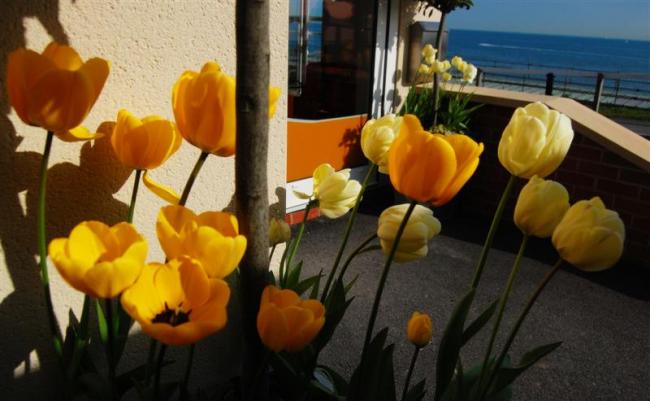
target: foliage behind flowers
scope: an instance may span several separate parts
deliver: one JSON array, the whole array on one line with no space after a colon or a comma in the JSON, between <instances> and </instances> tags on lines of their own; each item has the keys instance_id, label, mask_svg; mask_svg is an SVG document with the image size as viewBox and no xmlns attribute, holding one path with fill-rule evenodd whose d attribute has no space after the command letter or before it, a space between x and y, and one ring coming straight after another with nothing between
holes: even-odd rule
<instances>
[{"instance_id":1,"label":"foliage behind flowers","mask_svg":"<svg viewBox=\"0 0 650 401\"><path fill-rule=\"evenodd\" d=\"M256 334L264 348L259 372L238 372L253 377L252 389L238 389L236 378L229 384L219 383L221 392L241 401L260 390L273 399L327 400L420 401L429 393L436 400L511 400L511 386L520 374L561 345L554 342L531 349L516 366L507 356L526 316L564 260L587 272L611 268L622 255L626 229L616 212L608 209L599 198L578 201L569 207L568 193L561 184L541 178L549 175L563 162L574 134L569 118L536 103L516 110L499 144L499 159L511 177L497 208L469 289L461 294L447 324L434 323L426 313L414 312L402 341L413 343L414 351L400 399L397 395L392 344L388 343L388 328L375 330L383 293L394 262L406 263L427 256L430 242L443 229L431 210L452 201L478 169L484 146L465 135L425 131L417 115L385 116L369 121L362 131L362 150L371 162L362 183L350 178L350 170L337 171L327 163L314 169L312 194L296 194L306 200L305 216L294 238L285 222L274 219L268 239L271 255L280 243L287 242L277 272L270 272L257 309ZM110 227L99 221L81 221L67 236L49 242L49 257L68 285L86 295L80 320L72 312L67 330L61 334L53 309L48 279L45 209L45 194L48 158L54 134L88 140L95 136L75 128L90 110L105 80L104 61L94 61L99 79L80 89L72 85L63 89L80 98L60 103L52 82L21 75L22 68L34 67L65 81L70 73L84 75L84 65L73 49L53 44L41 55L22 49L9 57L10 100L23 120L49 130L42 163L37 238L43 287L54 346L65 373L63 397L118 400L129 390L143 400L162 400L178 394L179 399L188 399L195 343L224 329L230 320L227 307L233 291L239 293L237 268L249 242L240 232L237 217L221 210L197 213L183 206L208 155L229 156L235 149L234 80L211 61L199 72L185 72L174 86L172 101L179 133L173 123L158 117L139 119L121 110L111 138L118 160L136 170L130 208L124 221ZM354 280L344 275L357 255L381 249L384 258L362 345L350 377L323 364L321 356L354 299ZM172 204L161 207L155 224L157 236L167 260L146 263L148 244L132 224L141 172L162 165L180 146L179 134L201 150L180 197L158 184L148 184ZM516 179L530 179L519 195L513 219L522 232L522 243L502 294L473 321L467 321L503 210ZM531 296L502 344L495 342L529 237L551 238L560 258ZM303 278L303 260L295 260L312 206L331 219L347 216L347 224L330 270ZM387 173L395 190L410 199L408 203L387 208L378 219L377 232L346 253L359 205L369 182L376 172ZM120 365L133 321L151 338L147 360L128 372ZM433 327L445 327L436 346L436 374L410 385L419 351L430 343ZM463 72L463 79L472 80L476 71L458 56L450 62L437 60L435 48L425 47L423 73L448 74L451 66ZM161 383L167 346L189 346L183 376L170 383ZM488 338L485 356L469 365L460 358L462 348L481 334ZM98 369L87 347L95 330L106 353L106 369ZM271 118L279 92L271 88L269 114ZM98 327L90 327L89 310L94 302ZM57 104L57 112L41 107L46 98ZM453 2L436 2L442 7Z\"/></svg>"}]
</instances>

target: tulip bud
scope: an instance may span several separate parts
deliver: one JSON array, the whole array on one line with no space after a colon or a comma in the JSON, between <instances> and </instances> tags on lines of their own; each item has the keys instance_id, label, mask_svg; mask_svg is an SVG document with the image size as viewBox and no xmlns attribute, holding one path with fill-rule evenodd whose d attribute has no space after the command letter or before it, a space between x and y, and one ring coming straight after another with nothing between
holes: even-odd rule
<instances>
[{"instance_id":1,"label":"tulip bud","mask_svg":"<svg viewBox=\"0 0 650 401\"><path fill-rule=\"evenodd\" d=\"M556 111L548 109L544 104L537 102L516 109L508 125L503 132L498 148L498 157L500 162L511 174L523 178L529 178L535 175L543 178L554 172L562 162L568 151L574 135L570 118Z\"/></svg>"},{"instance_id":2,"label":"tulip bud","mask_svg":"<svg viewBox=\"0 0 650 401\"><path fill-rule=\"evenodd\" d=\"M257 318L257 330L263 344L269 349L275 352L285 351L292 352L298 352L307 346L316 336L324 325L325 319L325 308L318 300L301 300L295 292L287 289L282 289L269 285L264 289L260 302L260 307Z\"/></svg>"},{"instance_id":3,"label":"tulip bud","mask_svg":"<svg viewBox=\"0 0 650 401\"><path fill-rule=\"evenodd\" d=\"M414 311L407 325L407 336L410 342L420 348L426 346L431 341L432 335L432 322L430 316L426 314Z\"/></svg>"},{"instance_id":4,"label":"tulip bud","mask_svg":"<svg viewBox=\"0 0 650 401\"><path fill-rule=\"evenodd\" d=\"M314 172L313 178L314 184L314 197L318 200L320 212L328 218L337 218L348 212L354 205L361 189L361 185L358 181L349 179L350 175L350 170L346 169L336 172L331 165L326 163L319 166Z\"/></svg>"},{"instance_id":5,"label":"tulip bud","mask_svg":"<svg viewBox=\"0 0 650 401\"><path fill-rule=\"evenodd\" d=\"M377 119L371 119L364 125L361 135L361 147L364 154L369 160L378 166L379 172L388 174L388 152L393 141L399 132L402 119L403 118L390 114Z\"/></svg>"},{"instance_id":6,"label":"tulip bud","mask_svg":"<svg viewBox=\"0 0 650 401\"><path fill-rule=\"evenodd\" d=\"M550 237L564 215L569 208L569 194L563 185L557 182L533 176L529 181L522 189L519 195L514 212L514 222L523 233L541 238L546 238Z\"/></svg>"},{"instance_id":7,"label":"tulip bud","mask_svg":"<svg viewBox=\"0 0 650 401\"><path fill-rule=\"evenodd\" d=\"M291 235L291 230L289 225L283 220L276 218L271 218L269 226L269 241L271 246L286 242L290 239Z\"/></svg>"},{"instance_id":8,"label":"tulip bud","mask_svg":"<svg viewBox=\"0 0 650 401\"><path fill-rule=\"evenodd\" d=\"M426 256L428 251L428 241L440 232L441 226L439 220L434 217L431 210L418 204L413 211L408 221L401 238L394 259L395 262L409 262ZM395 240L396 234L410 204L401 204L390 207L383 211L379 218L377 234L379 238L383 253L388 256Z\"/></svg>"},{"instance_id":9,"label":"tulip bud","mask_svg":"<svg viewBox=\"0 0 650 401\"><path fill-rule=\"evenodd\" d=\"M554 231L552 237L553 245L563 259L582 270L589 271L600 271L610 268L619 260L622 255L625 237L625 227L618 214L614 211L607 209L599 197L595 197L588 201L583 200L576 203L568 210Z\"/></svg>"}]
</instances>

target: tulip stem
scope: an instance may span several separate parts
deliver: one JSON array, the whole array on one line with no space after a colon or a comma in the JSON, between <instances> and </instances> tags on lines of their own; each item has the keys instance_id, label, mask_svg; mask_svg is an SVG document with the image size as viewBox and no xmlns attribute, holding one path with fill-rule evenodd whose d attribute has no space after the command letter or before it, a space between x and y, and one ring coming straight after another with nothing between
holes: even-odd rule
<instances>
[{"instance_id":1,"label":"tulip stem","mask_svg":"<svg viewBox=\"0 0 650 401\"><path fill-rule=\"evenodd\" d=\"M340 246L333 265L327 280L321 296L321 302L324 302L327 297L329 289L331 285L346 247L352 229L355 221L360 203L367 186L377 167L374 163L370 163L367 173L364 179L359 193L357 196L355 203L348 220L343 239Z\"/></svg>"},{"instance_id":2,"label":"tulip stem","mask_svg":"<svg viewBox=\"0 0 650 401\"><path fill-rule=\"evenodd\" d=\"M62 357L63 351L62 347L63 343L60 328L54 310L50 289L48 267L47 263L46 216L46 197L48 164L54 135L52 131L48 131L41 161L39 189L38 196L37 221L37 236L41 282L43 287L48 318L49 325L54 344L55 351L58 356Z\"/></svg>"},{"instance_id":3,"label":"tulip stem","mask_svg":"<svg viewBox=\"0 0 650 401\"><path fill-rule=\"evenodd\" d=\"M190 345L190 347L187 362L182 382L180 383L179 400L180 401L187 399L187 388L189 381L193 360L195 349L195 343Z\"/></svg>"},{"instance_id":4,"label":"tulip stem","mask_svg":"<svg viewBox=\"0 0 650 401\"><path fill-rule=\"evenodd\" d=\"M114 332L112 299L109 298L105 300L105 312L107 327L107 339L106 350L108 366L108 378L110 393L110 400L116 400L115 385L115 366L114 343Z\"/></svg>"},{"instance_id":5,"label":"tulip stem","mask_svg":"<svg viewBox=\"0 0 650 401\"><path fill-rule=\"evenodd\" d=\"M136 168L135 173L135 178L132 192L131 196L131 200L128 213L127 220L128 223L132 223L134 214L135 206L137 199L137 197L142 170Z\"/></svg>"},{"instance_id":6,"label":"tulip stem","mask_svg":"<svg viewBox=\"0 0 650 401\"><path fill-rule=\"evenodd\" d=\"M179 205L184 206L186 203L194 183L205 161L209 155L209 152L202 151L198 158L190 175L183 190L181 197L179 201Z\"/></svg>"},{"instance_id":7,"label":"tulip stem","mask_svg":"<svg viewBox=\"0 0 650 401\"><path fill-rule=\"evenodd\" d=\"M511 175L503 192L494 215L477 265L471 285L471 289L476 289L478 285L490 250L497 230L501 220L506 203L513 188L516 179L515 175Z\"/></svg>"},{"instance_id":8,"label":"tulip stem","mask_svg":"<svg viewBox=\"0 0 650 401\"><path fill-rule=\"evenodd\" d=\"M535 291L531 296L517 320L508 337L504 347L497 359L495 365L490 374L488 381L481 391L481 395L478 400L483 400L490 386L496 377L496 375L500 368L520 328L532 307L543 290L560 268L564 260L560 258L546 275Z\"/></svg>"},{"instance_id":9,"label":"tulip stem","mask_svg":"<svg viewBox=\"0 0 650 401\"><path fill-rule=\"evenodd\" d=\"M402 395L401 400L404 401L406 400L406 396L408 392L409 386L417 359L421 347L417 346L414 346L414 351L411 360L408 372L406 378Z\"/></svg>"},{"instance_id":10,"label":"tulip stem","mask_svg":"<svg viewBox=\"0 0 650 401\"><path fill-rule=\"evenodd\" d=\"M488 344L482 365L480 377L478 383L478 388L480 389L486 376L488 369L489 361L500 324L502 320L506 305L509 297L511 293L514 282L519 270L520 265L523 254L524 254L529 236L524 234L519 250L508 278L507 283L500 300L496 318Z\"/></svg>"},{"instance_id":11,"label":"tulip stem","mask_svg":"<svg viewBox=\"0 0 650 401\"><path fill-rule=\"evenodd\" d=\"M380 302L390 269L392 263L400 242L403 233L410 217L417 204L417 201L411 201L397 232L389 254L386 260L379 283L376 293L367 328L361 358L361 367L360 371L363 375L364 369L365 359L374 328L375 323L379 308Z\"/></svg>"},{"instance_id":12,"label":"tulip stem","mask_svg":"<svg viewBox=\"0 0 650 401\"><path fill-rule=\"evenodd\" d=\"M337 280L343 280L344 275L346 272L351 262L356 256L364 251L367 245L377 238L377 234L375 233L369 237L358 246L348 257L344 263Z\"/></svg>"},{"instance_id":13,"label":"tulip stem","mask_svg":"<svg viewBox=\"0 0 650 401\"><path fill-rule=\"evenodd\" d=\"M308 218L310 210L315 201L310 198L305 208L304 212L304 216L301 224L299 228L298 233L289 253L286 261L287 265L285 269L287 273L290 271L292 264L293 257L294 257L300 244L305 228Z\"/></svg>"},{"instance_id":14,"label":"tulip stem","mask_svg":"<svg viewBox=\"0 0 650 401\"><path fill-rule=\"evenodd\" d=\"M272 259L277 246L277 244L274 244L271 249L269 257L269 261L273 260Z\"/></svg>"},{"instance_id":15,"label":"tulip stem","mask_svg":"<svg viewBox=\"0 0 650 401\"><path fill-rule=\"evenodd\" d=\"M163 342L160 348L157 359L154 379L154 383L153 396L152 401L159 401L160 386L161 372L165 354L167 347Z\"/></svg>"}]
</instances>

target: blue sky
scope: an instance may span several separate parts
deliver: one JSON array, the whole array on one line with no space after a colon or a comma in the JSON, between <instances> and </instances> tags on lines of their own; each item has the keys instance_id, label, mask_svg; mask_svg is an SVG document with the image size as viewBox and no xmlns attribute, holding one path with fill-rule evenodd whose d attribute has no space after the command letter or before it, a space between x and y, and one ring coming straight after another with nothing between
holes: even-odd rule
<instances>
[{"instance_id":1,"label":"blue sky","mask_svg":"<svg viewBox=\"0 0 650 401\"><path fill-rule=\"evenodd\" d=\"M551 34L631 39L650 40L650 0L474 0L475 6L469 11L463 9L453 12L448 19L450 28Z\"/></svg>"}]
</instances>

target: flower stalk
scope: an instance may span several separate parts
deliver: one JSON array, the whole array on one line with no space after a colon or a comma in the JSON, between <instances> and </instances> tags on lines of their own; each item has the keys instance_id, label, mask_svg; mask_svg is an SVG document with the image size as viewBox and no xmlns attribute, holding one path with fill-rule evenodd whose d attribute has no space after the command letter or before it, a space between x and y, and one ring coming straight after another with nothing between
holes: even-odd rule
<instances>
[{"instance_id":1,"label":"flower stalk","mask_svg":"<svg viewBox=\"0 0 650 401\"><path fill-rule=\"evenodd\" d=\"M365 337L363 350L362 353L362 364L374 330L374 326L378 312L381 299L391 266L399 245L400 240L410 217L417 204L417 201L412 201L409 206L400 225L396 235L395 240L388 256L382 272L376 293Z\"/></svg>"},{"instance_id":2,"label":"flower stalk","mask_svg":"<svg viewBox=\"0 0 650 401\"><path fill-rule=\"evenodd\" d=\"M137 197L142 170L137 168L135 171L135 177L132 194L131 195L131 199L127 219L128 224L133 222L134 214Z\"/></svg>"},{"instance_id":3,"label":"flower stalk","mask_svg":"<svg viewBox=\"0 0 650 401\"><path fill-rule=\"evenodd\" d=\"M481 392L479 400L485 399L486 393L496 377L496 375L502 365L513 342L520 328L532 307L543 290L560 268L564 260L560 258L546 275L535 291L530 297L512 329L501 352L498 357L487 381Z\"/></svg>"},{"instance_id":4,"label":"flower stalk","mask_svg":"<svg viewBox=\"0 0 650 401\"><path fill-rule=\"evenodd\" d=\"M337 280L342 280L350 264L355 257L359 254L364 252L369 249L366 248L369 244L377 238L377 234L375 233L362 242L348 257L344 263L340 272ZM379 250L380 248L378 245L377 247Z\"/></svg>"},{"instance_id":5,"label":"flower stalk","mask_svg":"<svg viewBox=\"0 0 650 401\"><path fill-rule=\"evenodd\" d=\"M361 189L358 195L354 206L349 217L342 241L325 285L321 298L321 302L324 302L328 295L329 289L332 283L342 257L348 242L348 240L357 216L359 206L370 179L377 169L377 165L373 163L369 163L369 167L366 175L362 183Z\"/></svg>"},{"instance_id":6,"label":"flower stalk","mask_svg":"<svg viewBox=\"0 0 650 401\"><path fill-rule=\"evenodd\" d=\"M494 215L483 247L474 274L471 285L472 290L473 289L477 288L490 250L497 230L499 226L505 207L516 180L515 176L511 175L503 192Z\"/></svg>"},{"instance_id":7,"label":"flower stalk","mask_svg":"<svg viewBox=\"0 0 650 401\"><path fill-rule=\"evenodd\" d=\"M414 350L410 363L403 390L401 400L405 401L414 369L419 353L421 347L417 346L414 346Z\"/></svg>"},{"instance_id":8,"label":"flower stalk","mask_svg":"<svg viewBox=\"0 0 650 401\"><path fill-rule=\"evenodd\" d=\"M115 350L113 312L112 298L105 299L105 312L107 327L107 335L106 352L108 367L108 378L110 394L110 400L116 400L115 383Z\"/></svg>"},{"instance_id":9,"label":"flower stalk","mask_svg":"<svg viewBox=\"0 0 650 401\"><path fill-rule=\"evenodd\" d=\"M205 151L202 151L199 156L187 181L182 193L181 197L179 201L179 205L185 205L186 203L194 183L205 161L209 155L209 153Z\"/></svg>"},{"instance_id":10,"label":"flower stalk","mask_svg":"<svg viewBox=\"0 0 650 401\"><path fill-rule=\"evenodd\" d=\"M61 332L54 311L49 281L49 276L47 262L47 250L46 227L45 223L46 219L46 200L47 178L49 158L54 135L52 131L48 131L45 145L41 162L38 198L37 219L37 237L41 283L43 287L47 311L49 325L54 344L55 351L59 357L62 357L63 351L63 342Z\"/></svg>"},{"instance_id":11,"label":"flower stalk","mask_svg":"<svg viewBox=\"0 0 650 401\"><path fill-rule=\"evenodd\" d=\"M518 274L520 265L528 240L528 235L524 235L522 239L520 247L514 263L508 278L507 283L502 295L499 303L497 316L492 330L482 365L478 388L481 388L481 386L486 377L489 361L497 334L500 326L508 299L511 293L514 282Z\"/></svg>"},{"instance_id":12,"label":"flower stalk","mask_svg":"<svg viewBox=\"0 0 650 401\"><path fill-rule=\"evenodd\" d=\"M298 231L295 241L292 242L291 247L286 260L286 267L285 271L288 273L292 265L292 261L299 247L301 240L303 236L306 224L311 208L315 203L316 201L310 198L305 208L304 212L304 216L301 224Z\"/></svg>"}]
</instances>

